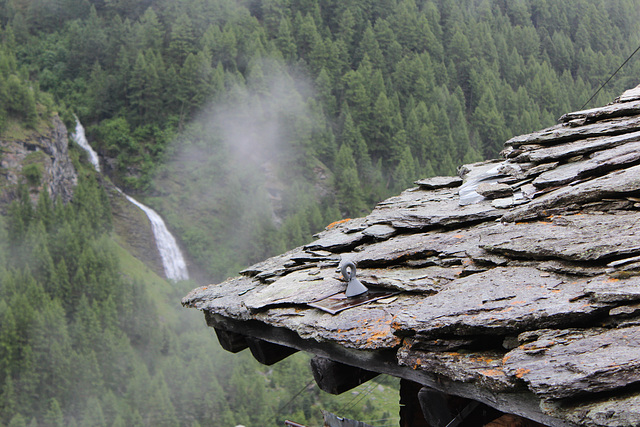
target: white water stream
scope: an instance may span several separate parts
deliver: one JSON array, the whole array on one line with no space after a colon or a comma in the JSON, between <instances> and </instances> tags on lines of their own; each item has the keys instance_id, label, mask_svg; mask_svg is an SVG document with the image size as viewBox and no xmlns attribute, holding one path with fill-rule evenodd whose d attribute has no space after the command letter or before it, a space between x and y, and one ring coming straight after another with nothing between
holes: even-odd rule
<instances>
[{"instance_id":1,"label":"white water stream","mask_svg":"<svg viewBox=\"0 0 640 427\"><path fill-rule=\"evenodd\" d=\"M169 232L162 218L152 209L139 202L118 189L130 202L142 210L147 216L150 222L158 250L160 254L166 278L173 280L187 280L189 277L186 263L173 235ZM100 172L100 167L98 155L89 144L86 138L84 129L81 123L77 119L75 132L72 134L72 138L88 153L89 159L96 171Z\"/></svg>"}]
</instances>

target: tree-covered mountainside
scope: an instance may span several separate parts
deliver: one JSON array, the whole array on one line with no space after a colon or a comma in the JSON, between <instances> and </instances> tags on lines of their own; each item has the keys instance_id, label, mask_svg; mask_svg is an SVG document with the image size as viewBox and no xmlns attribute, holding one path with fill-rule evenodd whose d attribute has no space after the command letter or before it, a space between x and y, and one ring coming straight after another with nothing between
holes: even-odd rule
<instances>
[{"instance_id":1,"label":"tree-covered mountainside","mask_svg":"<svg viewBox=\"0 0 640 427\"><path fill-rule=\"evenodd\" d=\"M0 426L188 426L281 425L286 417L317 425L321 423L321 409L329 409L356 418L374 418L392 422L398 418L397 383L386 378L361 387L356 394L334 397L321 392L313 383L308 365L309 357L301 354L290 358L274 368L261 366L247 353L234 357L221 349L212 331L204 327L201 315L183 310L179 302L195 282L167 283L124 249L115 224L122 221L122 208L114 209L125 198L115 190L107 177L97 174L86 158L86 153L73 143L66 151L67 139L56 113L62 110L28 78L24 66L19 66L8 49L0 50L5 65L0 83L0 93L9 100L30 100L19 109L3 104L3 126L0 130L0 364ZM61 196L51 199L50 186ZM146 228L130 222L128 227Z\"/></svg>"},{"instance_id":2,"label":"tree-covered mountainside","mask_svg":"<svg viewBox=\"0 0 640 427\"><path fill-rule=\"evenodd\" d=\"M640 0L157 0L9 0L0 2L0 138L21 139L26 129L37 133L56 112L72 127L74 113L87 128L89 140L101 156L105 176L96 175L79 150L70 150L79 176L70 203L52 199L41 187L42 171L38 162L23 165L18 186L0 179L2 197L15 199L0 218L0 425L21 426L282 425L284 418L319 426L321 408L376 425L393 424L398 398L385 401L394 385L386 379L360 389L359 394L331 398L314 387L303 355L294 356L272 367L258 366L249 354L230 356L221 350L200 316L180 309L179 300L195 283L167 284L117 244L106 183L110 180L143 198L163 215L205 280L215 282L254 262L303 243L330 222L367 212L376 202L403 189L419 178L455 172L458 165L497 156L506 138L553 124L560 114L579 109L640 42ZM605 104L626 89L638 84L640 57L630 61L587 107Z\"/></svg>"},{"instance_id":3,"label":"tree-covered mountainside","mask_svg":"<svg viewBox=\"0 0 640 427\"><path fill-rule=\"evenodd\" d=\"M89 129L89 138L105 160L108 172L119 184L148 196L147 201L164 214L193 259L213 281L234 273L241 267L309 239L309 234L340 217L361 215L376 202L410 185L415 178L454 173L458 165L496 156L507 137L551 125L562 112L579 109L638 44L640 3L636 0L586 0L567 2L547 0L349 0L264 0L99 1L11 0L0 4L2 39L30 79L76 114ZM638 60L632 61L597 96L592 105L605 103L636 82Z\"/></svg>"},{"instance_id":4,"label":"tree-covered mountainside","mask_svg":"<svg viewBox=\"0 0 640 427\"><path fill-rule=\"evenodd\" d=\"M52 201L45 189L34 206L29 195L33 188L27 184L18 186L18 195L0 224L0 373L0 426L186 426L281 425L285 417L294 413L298 420L320 423L320 408L341 409L360 417L369 410L368 416L396 419L397 409L393 382L379 382L361 389L366 394L355 408L349 395L339 399L330 397L311 385L307 357L299 356L268 370L260 366L247 353L237 359L222 351L198 313L187 313L179 307L179 299L193 283L169 284L158 278L122 250L111 237L112 220L107 194L88 168L80 177L72 202ZM306 390L305 396L296 399L296 392Z\"/></svg>"}]
</instances>

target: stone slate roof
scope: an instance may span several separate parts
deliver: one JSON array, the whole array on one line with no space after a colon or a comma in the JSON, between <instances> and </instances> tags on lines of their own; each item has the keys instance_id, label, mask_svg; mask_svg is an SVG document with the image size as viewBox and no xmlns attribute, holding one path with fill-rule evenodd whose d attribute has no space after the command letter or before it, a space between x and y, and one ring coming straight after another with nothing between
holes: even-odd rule
<instances>
[{"instance_id":1,"label":"stone slate roof","mask_svg":"<svg viewBox=\"0 0 640 427\"><path fill-rule=\"evenodd\" d=\"M258 335L267 340L314 352L352 365L411 379L439 390L479 400L504 411L519 414L548 425L583 425L606 426L640 425L640 166L640 85L606 106L563 115L555 127L509 139L500 159L461 167L459 177L439 177L417 181L417 186L380 203L368 216L331 225L314 242L253 266L221 284L197 288L183 299L183 305L204 310L210 325ZM393 296L345 310L333 315L307 305L311 302L345 290L345 282L337 267L341 257L355 261L358 280L370 287L401 291Z\"/></svg>"}]
</instances>

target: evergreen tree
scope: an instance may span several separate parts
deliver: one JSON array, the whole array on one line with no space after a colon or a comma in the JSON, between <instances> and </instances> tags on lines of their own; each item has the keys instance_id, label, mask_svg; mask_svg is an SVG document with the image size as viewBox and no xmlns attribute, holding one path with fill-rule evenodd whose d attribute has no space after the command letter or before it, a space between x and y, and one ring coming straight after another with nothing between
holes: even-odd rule
<instances>
[{"instance_id":1,"label":"evergreen tree","mask_svg":"<svg viewBox=\"0 0 640 427\"><path fill-rule=\"evenodd\" d=\"M473 120L475 125L479 132L482 143L482 152L487 158L494 157L498 154L507 138L506 128L504 118L497 108L492 92L489 89L481 99L473 115Z\"/></svg>"},{"instance_id":2,"label":"evergreen tree","mask_svg":"<svg viewBox=\"0 0 640 427\"><path fill-rule=\"evenodd\" d=\"M364 208L364 201L362 196L360 180L359 181L357 169L352 150L344 143L338 152L336 163L335 183L338 193L338 199L340 203L341 210L348 217L359 216Z\"/></svg>"},{"instance_id":3,"label":"evergreen tree","mask_svg":"<svg viewBox=\"0 0 640 427\"><path fill-rule=\"evenodd\" d=\"M169 54L175 64L182 65L189 54L195 53L195 35L192 21L186 13L182 13L178 17L172 27L171 32L169 48Z\"/></svg>"}]
</instances>

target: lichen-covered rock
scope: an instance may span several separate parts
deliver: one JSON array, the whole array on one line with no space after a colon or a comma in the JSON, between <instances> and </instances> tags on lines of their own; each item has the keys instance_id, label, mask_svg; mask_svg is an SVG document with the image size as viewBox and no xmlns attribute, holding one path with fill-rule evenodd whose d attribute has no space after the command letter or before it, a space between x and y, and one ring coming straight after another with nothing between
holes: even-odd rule
<instances>
[{"instance_id":1,"label":"lichen-covered rock","mask_svg":"<svg viewBox=\"0 0 640 427\"><path fill-rule=\"evenodd\" d=\"M542 333L536 340L522 345L504 356L504 370L506 374L524 380L533 392L545 399L560 399L592 394L625 388L640 381L640 326L619 329L553 330Z\"/></svg>"}]
</instances>

